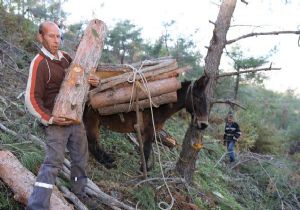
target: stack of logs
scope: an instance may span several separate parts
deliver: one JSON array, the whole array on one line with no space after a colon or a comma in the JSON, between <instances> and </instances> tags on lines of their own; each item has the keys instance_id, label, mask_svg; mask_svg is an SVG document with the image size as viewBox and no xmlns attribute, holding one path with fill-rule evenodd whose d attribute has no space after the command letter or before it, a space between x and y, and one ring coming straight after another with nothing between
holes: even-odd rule
<instances>
[{"instance_id":1,"label":"stack of logs","mask_svg":"<svg viewBox=\"0 0 300 210\"><path fill-rule=\"evenodd\" d=\"M140 110L150 107L150 97L152 102L152 106L158 107L160 105L177 101L177 96L176 91L181 88L181 84L178 78L177 78L180 73L190 70L190 67L179 68L175 59L167 58L158 58L160 59L149 60L130 65L117 65L113 66L103 65L98 66L96 73L101 79L101 85L98 87L90 91L89 95L90 103L93 108L98 110L101 115L108 115L132 111L134 110L135 104L134 100L138 97L139 103Z\"/></svg>"}]
</instances>

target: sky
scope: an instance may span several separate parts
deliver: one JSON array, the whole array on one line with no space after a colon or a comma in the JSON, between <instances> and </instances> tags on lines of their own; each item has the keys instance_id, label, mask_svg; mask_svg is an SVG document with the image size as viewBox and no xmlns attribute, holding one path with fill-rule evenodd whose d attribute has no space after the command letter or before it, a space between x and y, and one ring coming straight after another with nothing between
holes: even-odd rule
<instances>
[{"instance_id":1,"label":"sky","mask_svg":"<svg viewBox=\"0 0 300 210\"><path fill-rule=\"evenodd\" d=\"M116 22L127 19L142 29L142 35L145 40L153 41L159 37L164 31L163 23L167 23L174 19L176 22L172 27L170 32L174 37L179 36L187 37L192 35L193 38L203 56L205 56L207 52L206 46L209 46L209 42L212 36L213 26L209 21L215 21L218 15L220 2L219 0L187 0L183 1L167 0L153 0L149 1L141 0L85 0L83 4L81 0L68 0L63 6L64 10L69 13L66 23L68 24L97 18L105 22L108 27L112 28ZM265 81L265 87L274 91L283 92L289 89L295 90L300 95L300 48L298 44L299 35L291 34L292 35L262 36L244 39L226 47L229 51L232 47L238 44L241 48L246 56L264 56L272 50L276 45L277 51L269 60L273 67L283 68L279 71L271 71L264 73L270 78ZM289 3L285 4L286 0L248 0L248 6L238 0L231 24L233 27L230 28L227 35L227 41L249 33L287 30L292 31L300 30L300 0L287 0ZM229 60L222 56L220 68L228 71L232 71Z\"/></svg>"}]
</instances>

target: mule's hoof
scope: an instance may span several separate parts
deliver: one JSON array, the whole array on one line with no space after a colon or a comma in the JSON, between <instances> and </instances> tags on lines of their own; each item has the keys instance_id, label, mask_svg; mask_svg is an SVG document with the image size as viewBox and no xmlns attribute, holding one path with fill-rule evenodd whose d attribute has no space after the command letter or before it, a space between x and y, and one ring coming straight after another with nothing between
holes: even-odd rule
<instances>
[{"instance_id":1,"label":"mule's hoof","mask_svg":"<svg viewBox=\"0 0 300 210\"><path fill-rule=\"evenodd\" d=\"M152 169L151 165L150 167L146 167L147 172L152 170ZM143 173L143 166L140 166L139 171Z\"/></svg>"},{"instance_id":2,"label":"mule's hoof","mask_svg":"<svg viewBox=\"0 0 300 210\"><path fill-rule=\"evenodd\" d=\"M96 160L103 165L108 169L115 168L116 166L116 164L114 164L115 160L113 157L113 155L107 153L103 153L103 154L95 156Z\"/></svg>"},{"instance_id":3,"label":"mule's hoof","mask_svg":"<svg viewBox=\"0 0 300 210\"><path fill-rule=\"evenodd\" d=\"M117 168L117 165L114 163L103 163L104 167L107 169Z\"/></svg>"}]
</instances>

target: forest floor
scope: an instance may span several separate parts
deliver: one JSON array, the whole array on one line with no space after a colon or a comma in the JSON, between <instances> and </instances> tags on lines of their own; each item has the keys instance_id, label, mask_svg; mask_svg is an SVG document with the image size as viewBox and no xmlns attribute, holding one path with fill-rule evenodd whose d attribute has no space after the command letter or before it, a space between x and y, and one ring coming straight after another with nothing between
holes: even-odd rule
<instances>
[{"instance_id":1,"label":"forest floor","mask_svg":"<svg viewBox=\"0 0 300 210\"><path fill-rule=\"evenodd\" d=\"M143 181L137 177L141 175L139 171L140 157L138 150L125 134L121 134L102 129L100 136L101 140L100 144L107 151L113 153L116 160L116 167L108 170L90 155L88 169L88 175L104 192L134 207L145 210L165 209L171 204L172 196L175 200L171 209L177 210L188 209L194 210L201 209L250 209L282 209L282 206L289 206L289 209L300 209L300 174L299 163L289 157L280 157L258 154L247 151L239 151L236 164L229 164L226 154L226 149L220 141L212 137L213 129L206 132L204 140L204 148L200 151L196 166L196 170L192 184L188 184L177 177L173 170L178 159L181 148L180 145L184 137L190 118L182 118L182 114L176 114L166 122L165 129L176 138L179 144L176 148L170 149L159 144L154 146L152 160L154 164L153 170L149 172L147 180ZM24 106L24 94L27 78L26 70L17 70L0 65L0 123L18 134L17 136L12 135L0 128L0 149L12 151L24 166L36 175L45 153L30 141L28 135L33 134L44 140L44 133L38 122L27 112ZM0 209L11 210L24 209L22 205L14 201L12 191L0 179ZM107 206L99 204L99 209L111 209ZM66 180L65 184L68 188L69 184ZM164 181L162 172L167 179ZM169 187L171 193L167 192Z\"/></svg>"}]
</instances>

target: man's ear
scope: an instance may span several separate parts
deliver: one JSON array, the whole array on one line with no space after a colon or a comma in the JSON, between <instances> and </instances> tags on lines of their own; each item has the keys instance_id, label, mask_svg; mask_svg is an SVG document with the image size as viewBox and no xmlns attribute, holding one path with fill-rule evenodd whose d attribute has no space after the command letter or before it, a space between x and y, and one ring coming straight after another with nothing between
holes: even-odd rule
<instances>
[{"instance_id":1,"label":"man's ear","mask_svg":"<svg viewBox=\"0 0 300 210\"><path fill-rule=\"evenodd\" d=\"M37 41L42 44L43 38L42 39L42 34L38 33L36 39L37 37Z\"/></svg>"}]
</instances>

